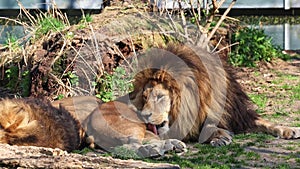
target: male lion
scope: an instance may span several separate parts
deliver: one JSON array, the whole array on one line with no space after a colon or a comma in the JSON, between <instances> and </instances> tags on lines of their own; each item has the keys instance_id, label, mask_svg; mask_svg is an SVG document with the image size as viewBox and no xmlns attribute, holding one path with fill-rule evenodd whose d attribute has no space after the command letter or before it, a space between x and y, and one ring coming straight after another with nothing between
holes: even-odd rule
<instances>
[{"instance_id":1,"label":"male lion","mask_svg":"<svg viewBox=\"0 0 300 169\"><path fill-rule=\"evenodd\" d=\"M232 134L246 132L265 132L286 139L300 138L300 128L285 127L273 124L261 118L252 107L249 99L240 86L231 74L225 64L219 61L218 57L199 48L194 49L187 46L179 44L171 44L166 47L154 48L150 50L143 56L139 56L138 61L139 67L134 79L134 90L130 95L131 102L137 109L140 115L148 125L150 130L164 138L180 139L192 141L196 140L202 143L209 143L214 146L229 145L232 141Z\"/></svg>"}]
</instances>

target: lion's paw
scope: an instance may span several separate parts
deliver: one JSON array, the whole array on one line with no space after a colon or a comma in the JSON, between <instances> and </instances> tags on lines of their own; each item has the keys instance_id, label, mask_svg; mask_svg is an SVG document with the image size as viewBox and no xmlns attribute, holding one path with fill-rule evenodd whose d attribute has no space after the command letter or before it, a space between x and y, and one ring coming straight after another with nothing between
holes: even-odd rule
<instances>
[{"instance_id":1,"label":"lion's paw","mask_svg":"<svg viewBox=\"0 0 300 169\"><path fill-rule=\"evenodd\" d=\"M278 131L277 132L279 137L285 139L295 139L300 138L300 128L298 127L285 127L281 126L277 128Z\"/></svg>"},{"instance_id":2,"label":"lion's paw","mask_svg":"<svg viewBox=\"0 0 300 169\"><path fill-rule=\"evenodd\" d=\"M300 138L300 128L298 127L294 127L292 128L294 132L293 133L293 138Z\"/></svg>"},{"instance_id":3,"label":"lion's paw","mask_svg":"<svg viewBox=\"0 0 300 169\"><path fill-rule=\"evenodd\" d=\"M182 141L175 139L169 139L165 140L164 150L167 152L170 151L176 151L174 152L179 153L186 152L187 151L185 143L182 142Z\"/></svg>"},{"instance_id":4,"label":"lion's paw","mask_svg":"<svg viewBox=\"0 0 300 169\"><path fill-rule=\"evenodd\" d=\"M165 140L156 140L144 145L141 145L138 150L138 154L141 156L146 157L156 157L161 156L168 152L173 151L176 153L181 153L186 152L186 145L182 141L174 139L169 139Z\"/></svg>"},{"instance_id":5,"label":"lion's paw","mask_svg":"<svg viewBox=\"0 0 300 169\"><path fill-rule=\"evenodd\" d=\"M210 143L212 146L216 146L215 147L228 145L232 143L232 135L229 131L225 130L220 130L216 136L211 139Z\"/></svg>"}]
</instances>

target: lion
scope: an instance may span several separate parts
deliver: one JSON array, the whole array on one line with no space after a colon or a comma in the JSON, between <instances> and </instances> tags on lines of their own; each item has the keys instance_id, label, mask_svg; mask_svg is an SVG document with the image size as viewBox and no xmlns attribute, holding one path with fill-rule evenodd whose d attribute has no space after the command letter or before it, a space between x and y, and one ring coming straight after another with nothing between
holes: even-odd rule
<instances>
[{"instance_id":1,"label":"lion","mask_svg":"<svg viewBox=\"0 0 300 169\"><path fill-rule=\"evenodd\" d=\"M294 139L300 137L300 128L280 126L263 119L255 111L253 104L229 70L228 66L216 56L200 48L194 48L181 44L170 44L165 47L152 48L142 56L137 57L139 66L133 81L134 91L129 94L131 103L136 107L139 115L147 125L149 130L158 135L164 139L168 138L177 139L185 141L196 141L202 143L208 143L214 146L221 146L231 144L233 134L252 132L264 132L285 139Z\"/></svg>"},{"instance_id":2,"label":"lion","mask_svg":"<svg viewBox=\"0 0 300 169\"><path fill-rule=\"evenodd\" d=\"M119 146L123 146L132 150L143 156L160 156L169 151L182 152L186 151L185 141L197 141L201 143L208 143L215 147L231 144L233 134L248 132L265 132L286 139L295 139L300 137L300 129L295 127L287 127L274 124L261 118L255 111L250 100L234 78L226 65L215 56L200 48L196 48L197 53L190 47L180 44L171 44L166 47L153 48L138 58L138 69L133 82L134 90L127 95L115 101L105 103L93 96L86 96L67 98L50 103L33 99L4 99L0 101L0 143L4 143L20 145L29 145L60 148L69 151L85 146L98 147L110 151Z\"/></svg>"},{"instance_id":3,"label":"lion","mask_svg":"<svg viewBox=\"0 0 300 169\"><path fill-rule=\"evenodd\" d=\"M4 143L12 145L35 146L57 148L70 152L74 150L83 148L88 146L92 148L98 147L108 151L112 151L119 145L134 151L140 156L147 157L160 156L169 151L182 152L186 151L186 146L182 141L173 139L160 140L158 136L147 130L146 126L135 111L135 108L119 101L113 101L105 103L99 99L93 96L80 96L67 98L50 103L49 101L31 98L13 99L4 99L0 100L0 143Z\"/></svg>"},{"instance_id":4,"label":"lion","mask_svg":"<svg viewBox=\"0 0 300 169\"><path fill-rule=\"evenodd\" d=\"M62 107L56 108L51 105L49 101L42 100L38 99L24 98L25 99L4 99L0 100L0 143L4 143L13 145L34 146L57 148L68 151L71 151L80 147L81 143L84 133L80 124L78 120L74 118L71 114Z\"/></svg>"},{"instance_id":5,"label":"lion","mask_svg":"<svg viewBox=\"0 0 300 169\"><path fill-rule=\"evenodd\" d=\"M105 103L99 99L93 96L79 96L77 97L72 97L52 102L53 107L63 107L75 117L80 123L82 128L85 133L85 137L83 139L84 145L93 148L100 148L107 151L114 151L115 148L121 146L137 153L137 155L144 157L151 157L160 156L168 152L173 151L179 153L186 152L186 146L182 141L175 139L167 139L163 140L161 139L151 131L147 129L146 125L138 115L136 111L136 108L131 105L126 104L122 99Z\"/></svg>"}]
</instances>

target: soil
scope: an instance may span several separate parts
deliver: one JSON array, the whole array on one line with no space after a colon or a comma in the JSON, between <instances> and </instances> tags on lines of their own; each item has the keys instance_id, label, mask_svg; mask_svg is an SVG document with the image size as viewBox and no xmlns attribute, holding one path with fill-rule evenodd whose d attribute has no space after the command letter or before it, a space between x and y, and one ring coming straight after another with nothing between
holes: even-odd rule
<instances>
[{"instance_id":1,"label":"soil","mask_svg":"<svg viewBox=\"0 0 300 169\"><path fill-rule=\"evenodd\" d=\"M299 87L300 83L300 57L295 57L291 60L286 62L281 60L275 60L270 63L262 63L256 68L239 68L235 69L237 79L247 93L257 95L262 94L266 96L267 100L264 108L258 108L262 116L274 122L282 125L299 127L300 107L300 98L293 98L293 96L300 93ZM300 140L289 140L275 139L264 143L264 147L258 146L250 146L246 147L246 151L253 151L259 154L261 158L260 160L249 162L251 166L260 166L273 168L277 168L278 166L287 164L292 168L298 168L300 162L296 160L300 157ZM294 87L298 87L298 90L294 93L290 91ZM295 78L285 78L289 76ZM282 86L289 86L286 88Z\"/></svg>"}]
</instances>

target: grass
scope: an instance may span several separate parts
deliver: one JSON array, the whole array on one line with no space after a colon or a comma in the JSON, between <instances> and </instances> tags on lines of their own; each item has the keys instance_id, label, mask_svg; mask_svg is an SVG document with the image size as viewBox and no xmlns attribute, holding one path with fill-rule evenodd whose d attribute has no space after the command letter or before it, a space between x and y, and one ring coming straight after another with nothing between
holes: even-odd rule
<instances>
[{"instance_id":1,"label":"grass","mask_svg":"<svg viewBox=\"0 0 300 169\"><path fill-rule=\"evenodd\" d=\"M259 161L262 163L260 154L256 152L244 149L250 145L242 143L246 140L253 142L255 142L258 144L263 144L266 140L273 139L269 135L261 134L241 134L241 135L235 135L233 144L227 146L217 147L213 147L209 145L205 144L197 144L193 145L189 152L188 152L182 156L175 155L162 157L158 159L152 160L154 159L148 159L145 161L154 162L165 162L175 164L179 164L183 168L226 168L240 168L245 166L249 166L246 161Z\"/></svg>"},{"instance_id":2,"label":"grass","mask_svg":"<svg viewBox=\"0 0 300 169\"><path fill-rule=\"evenodd\" d=\"M39 38L51 31L55 32L63 30L66 26L66 24L61 20L57 18L56 18L52 15L44 15L44 17L42 17L39 19L38 19L36 27L37 29L35 34L37 39L38 38Z\"/></svg>"},{"instance_id":3,"label":"grass","mask_svg":"<svg viewBox=\"0 0 300 169\"><path fill-rule=\"evenodd\" d=\"M291 168L291 164L286 164L286 161L295 160L299 165L300 161L299 158L300 152L295 152L298 145L293 144L289 142L284 145L276 147L282 147L283 150L290 151L295 151L292 153L283 154L271 153L267 154L267 157L270 158L276 159L282 163L274 164L269 166L264 159L266 155L262 156L259 149L266 150L272 152L272 148L273 146L270 142L277 140L272 136L265 134L261 133L255 134L251 133L249 134L240 134L235 136L232 144L228 146L218 147L213 147L209 145L205 144L198 144L190 145L189 151L183 155L180 156L175 154L162 157L155 159L143 159L144 161L153 162L165 162L179 165L183 168L200 168L198 169L207 168L227 169L232 168L252 168L256 167L261 168ZM251 147L258 147L258 152L251 149Z\"/></svg>"},{"instance_id":4,"label":"grass","mask_svg":"<svg viewBox=\"0 0 300 169\"><path fill-rule=\"evenodd\" d=\"M254 103L255 104L261 109L264 109L266 106L268 99L266 95L264 94L250 94L248 95L250 98Z\"/></svg>"}]
</instances>

